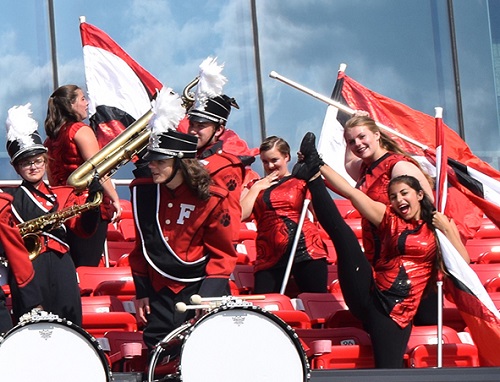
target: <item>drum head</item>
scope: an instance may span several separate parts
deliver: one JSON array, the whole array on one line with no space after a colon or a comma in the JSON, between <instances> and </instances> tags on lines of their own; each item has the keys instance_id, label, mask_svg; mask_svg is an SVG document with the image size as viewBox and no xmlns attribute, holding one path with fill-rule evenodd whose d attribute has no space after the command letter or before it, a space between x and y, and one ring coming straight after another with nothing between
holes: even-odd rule
<instances>
[{"instance_id":1,"label":"drum head","mask_svg":"<svg viewBox=\"0 0 500 382\"><path fill-rule=\"evenodd\" d=\"M100 353L95 340L80 329L67 323L47 322L37 322L17 326L7 333L0 344L0 381L47 381L54 382L59 381L104 382L109 381L109 371L103 361L104 354Z\"/></svg>"},{"instance_id":2,"label":"drum head","mask_svg":"<svg viewBox=\"0 0 500 382\"><path fill-rule=\"evenodd\" d=\"M293 382L302 382L307 380L308 376L307 362L300 344L290 329L277 318L259 309L229 309L210 314L198 322L186 340L182 349L180 371L183 382L195 382L212 380L237 382L276 382L280 381Z\"/></svg>"}]
</instances>

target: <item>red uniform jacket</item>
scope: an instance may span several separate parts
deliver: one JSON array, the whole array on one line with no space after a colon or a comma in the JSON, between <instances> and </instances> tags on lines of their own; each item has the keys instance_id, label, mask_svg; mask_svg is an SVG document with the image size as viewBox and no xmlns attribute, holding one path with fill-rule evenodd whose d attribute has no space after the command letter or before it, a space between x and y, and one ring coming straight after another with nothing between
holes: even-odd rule
<instances>
[{"instance_id":1,"label":"red uniform jacket","mask_svg":"<svg viewBox=\"0 0 500 382\"><path fill-rule=\"evenodd\" d=\"M176 293L183 289L189 282L196 282L204 278L229 278L236 264L237 256L232 241L231 219L226 191L216 186L211 187L211 197L205 201L200 200L197 195L184 184L172 191L164 185L155 185L151 179L141 178L133 181L130 185L134 209L137 234L136 246L130 253L129 259L137 289L137 298L148 297L148 288L153 287L156 292L166 286Z\"/></svg>"},{"instance_id":2,"label":"red uniform jacket","mask_svg":"<svg viewBox=\"0 0 500 382\"><path fill-rule=\"evenodd\" d=\"M240 199L243 185L243 181L245 174L245 167L239 158L234 155L226 153L222 149L222 142L220 141L210 148L204 151L199 156L200 161L209 172L214 183L219 186L228 191L228 206L231 217L233 233L233 241L236 242L238 241L240 227L239 223L241 220L241 208Z\"/></svg>"},{"instance_id":3,"label":"red uniform jacket","mask_svg":"<svg viewBox=\"0 0 500 382\"><path fill-rule=\"evenodd\" d=\"M8 259L10 270L15 280L20 289L21 297L24 301L26 305L34 307L41 304L42 298L40 291L34 281L34 270L27 251L13 217L11 207L12 197L4 193L0 193L0 240L4 250L7 261Z\"/></svg>"}]
</instances>

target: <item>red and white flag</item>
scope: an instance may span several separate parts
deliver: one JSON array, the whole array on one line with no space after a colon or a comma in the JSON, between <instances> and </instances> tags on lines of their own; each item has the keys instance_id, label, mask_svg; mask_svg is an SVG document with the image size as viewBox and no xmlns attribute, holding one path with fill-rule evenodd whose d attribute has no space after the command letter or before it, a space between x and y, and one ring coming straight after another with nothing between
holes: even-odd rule
<instances>
[{"instance_id":1,"label":"red and white flag","mask_svg":"<svg viewBox=\"0 0 500 382\"><path fill-rule=\"evenodd\" d=\"M101 148L119 134L127 127L151 109L151 101L155 95L163 86L157 79L135 61L114 41L105 33L96 27L85 22L80 22L80 29L82 41L85 71L89 102L90 124L95 131Z\"/></svg>"},{"instance_id":2,"label":"red and white flag","mask_svg":"<svg viewBox=\"0 0 500 382\"><path fill-rule=\"evenodd\" d=\"M441 122L447 149L448 162L449 166L447 173L450 184L461 192L453 192L453 200L448 196L446 214L454 217L464 238L470 238L482 223L478 207L496 224L500 227L500 172L474 155L470 149L457 133ZM431 175L435 175L435 152L436 148L435 131L436 120L432 116L413 109L399 102L372 91L352 79L340 70L335 87L340 89L336 100L354 110L363 110L368 112L373 119L401 135L419 143L416 145L394 134L388 133L391 137L399 143L403 149L416 158ZM339 111L339 119L342 124L349 117L344 112ZM471 210L475 206L476 211ZM466 199L459 201L457 199Z\"/></svg>"},{"instance_id":3,"label":"red and white flag","mask_svg":"<svg viewBox=\"0 0 500 382\"><path fill-rule=\"evenodd\" d=\"M500 314L477 275L462 257L457 250L440 230L436 230L437 236L446 273L445 284L445 290L455 303L468 327L473 340L478 349L481 366L500 366L500 353L494 350L500 346ZM436 184L436 206L439 211L443 211L447 196L447 162L445 136L442 121L442 108L436 108L436 167L437 171Z\"/></svg>"}]
</instances>

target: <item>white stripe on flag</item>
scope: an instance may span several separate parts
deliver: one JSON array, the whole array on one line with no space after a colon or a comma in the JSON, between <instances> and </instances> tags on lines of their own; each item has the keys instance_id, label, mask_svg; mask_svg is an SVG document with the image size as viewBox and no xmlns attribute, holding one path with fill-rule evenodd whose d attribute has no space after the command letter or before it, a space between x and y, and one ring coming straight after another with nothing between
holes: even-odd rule
<instances>
[{"instance_id":1,"label":"white stripe on flag","mask_svg":"<svg viewBox=\"0 0 500 382\"><path fill-rule=\"evenodd\" d=\"M470 176L482 183L484 196L484 199L499 206L500 206L500 182L495 179L484 174L470 167L467 167L467 171Z\"/></svg>"},{"instance_id":2,"label":"white stripe on flag","mask_svg":"<svg viewBox=\"0 0 500 382\"><path fill-rule=\"evenodd\" d=\"M346 145L344 137L344 129L340 122L337 119L338 109L333 106L328 106L325 116L318 144L318 151L322 156L323 160L353 186L357 183L348 175L344 166Z\"/></svg>"},{"instance_id":3,"label":"white stripe on flag","mask_svg":"<svg viewBox=\"0 0 500 382\"><path fill-rule=\"evenodd\" d=\"M89 113L91 117L94 114L97 106L102 105L111 106L125 111L137 120L148 111L151 107L148 94L143 84L137 75L127 63L120 58L109 51L92 46L83 46L86 82L89 96Z\"/></svg>"},{"instance_id":4,"label":"white stripe on flag","mask_svg":"<svg viewBox=\"0 0 500 382\"><path fill-rule=\"evenodd\" d=\"M460 255L456 249L442 232L436 229L436 234L438 238L443 258L447 271L469 288L474 295L478 298L485 307L493 313L496 317L500 319L500 314L488 293L485 289L475 272Z\"/></svg>"}]
</instances>

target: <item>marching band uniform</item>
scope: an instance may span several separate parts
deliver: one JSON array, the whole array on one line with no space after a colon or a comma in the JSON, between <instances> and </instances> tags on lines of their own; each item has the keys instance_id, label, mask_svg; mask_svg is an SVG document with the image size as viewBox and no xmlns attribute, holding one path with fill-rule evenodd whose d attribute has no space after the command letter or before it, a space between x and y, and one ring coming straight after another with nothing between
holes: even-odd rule
<instances>
[{"instance_id":1,"label":"marching band uniform","mask_svg":"<svg viewBox=\"0 0 500 382\"><path fill-rule=\"evenodd\" d=\"M171 178L163 183L155 183L153 179L142 176L134 180L130 185L138 239L135 247L128 256L136 287L136 296L138 300L148 298L150 309L144 331L144 341L150 349L172 331L194 315L194 311L179 312L174 308L177 302L190 303L190 298L194 293L207 297L229 294L228 281L236 263L237 256L231 240L232 236L231 220L227 191L215 185L210 186L210 197L205 200L200 198L195 190L189 187L183 174L181 185L174 187L171 179L177 179L179 168L184 165L183 159L195 159L197 138L174 130L158 133L152 133L148 150L143 159L155 163L174 158L174 163ZM198 161L192 161L204 173L208 182L208 175Z\"/></svg>"},{"instance_id":2,"label":"marching band uniform","mask_svg":"<svg viewBox=\"0 0 500 382\"><path fill-rule=\"evenodd\" d=\"M22 136L21 125L26 124L27 120L19 121L15 120L16 113L23 109L14 107L9 110L8 137L7 148L13 166L23 179L21 186L4 188L3 191L13 196L12 209L17 224L23 223L30 220L40 218L49 213L60 211L64 208L85 203L85 195L75 195L72 187L58 187L52 188L42 180L45 173L46 153L47 149L43 145L41 139L36 130L26 136ZM32 261L36 274L35 279L39 285L43 296L42 305L45 310L67 319L80 326L82 322L82 315L80 293L74 264L69 254L69 247L66 241L66 228L72 229L84 238L91 235L95 229L99 213L98 208L84 212L78 216L69 218L59 227L49 227L39 234L40 252ZM22 299L13 299L13 308L14 316L18 318L29 310L30 306L25 304ZM11 282L11 288L13 297L20 293L19 288ZM89 194L89 199L95 196L94 192L99 191L100 185L94 185L95 190ZM16 139L12 134L16 129L21 133ZM36 166L33 172L31 166Z\"/></svg>"},{"instance_id":3,"label":"marching band uniform","mask_svg":"<svg viewBox=\"0 0 500 382\"><path fill-rule=\"evenodd\" d=\"M245 167L241 160L236 156L223 151L223 141L218 141L211 147L199 152L198 157L209 173L214 183L228 191L228 198L229 212L231 217L233 233L233 242L237 242L239 237L240 224L235 224L241 220L241 208L240 199L243 185L243 181L245 174Z\"/></svg>"},{"instance_id":4,"label":"marching band uniform","mask_svg":"<svg viewBox=\"0 0 500 382\"><path fill-rule=\"evenodd\" d=\"M241 221L241 206L240 201L244 178L246 173L245 165L240 158L224 150L223 141L218 138L223 134L232 107L239 108L235 100L224 94L214 95L222 91L222 86L227 80L220 72L223 68L209 57L200 66L199 81L194 96L194 103L187 113L190 125L187 132L192 134L192 122L212 125L206 129L213 129L213 133L207 142L198 142L198 150L196 156L207 169L214 183L228 191L228 197L233 233L233 242L238 243L240 225L236 223ZM215 75L216 71L220 74Z\"/></svg>"}]
</instances>

